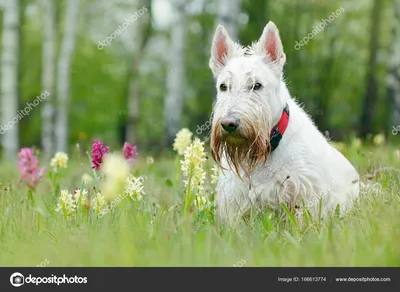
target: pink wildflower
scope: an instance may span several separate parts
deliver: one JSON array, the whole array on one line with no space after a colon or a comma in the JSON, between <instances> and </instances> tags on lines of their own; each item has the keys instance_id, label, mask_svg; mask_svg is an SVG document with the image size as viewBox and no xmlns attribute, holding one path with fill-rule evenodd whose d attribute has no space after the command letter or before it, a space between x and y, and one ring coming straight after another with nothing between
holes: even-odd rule
<instances>
[{"instance_id":1,"label":"pink wildflower","mask_svg":"<svg viewBox=\"0 0 400 292\"><path fill-rule=\"evenodd\" d=\"M40 179L42 178L46 170L45 166L39 170L39 163L37 158L34 154L33 149L29 148L22 148L18 154L19 162L18 160L17 164L21 173L21 181L26 180L28 181L28 185L31 189L35 188Z\"/></svg>"},{"instance_id":2,"label":"pink wildflower","mask_svg":"<svg viewBox=\"0 0 400 292\"><path fill-rule=\"evenodd\" d=\"M100 170L100 167L103 161L104 156L108 154L109 148L102 143L97 140L94 140L94 142L92 146L92 161L93 165L92 168L98 171Z\"/></svg>"},{"instance_id":3,"label":"pink wildflower","mask_svg":"<svg viewBox=\"0 0 400 292\"><path fill-rule=\"evenodd\" d=\"M130 144L127 142L125 142L123 147L122 150L123 155L128 162L133 163L133 159L137 156L136 146L134 146Z\"/></svg>"},{"instance_id":4,"label":"pink wildflower","mask_svg":"<svg viewBox=\"0 0 400 292\"><path fill-rule=\"evenodd\" d=\"M72 194L72 198L74 199L75 198L75 194L79 191L80 191L80 188L76 187L75 188Z\"/></svg>"}]
</instances>

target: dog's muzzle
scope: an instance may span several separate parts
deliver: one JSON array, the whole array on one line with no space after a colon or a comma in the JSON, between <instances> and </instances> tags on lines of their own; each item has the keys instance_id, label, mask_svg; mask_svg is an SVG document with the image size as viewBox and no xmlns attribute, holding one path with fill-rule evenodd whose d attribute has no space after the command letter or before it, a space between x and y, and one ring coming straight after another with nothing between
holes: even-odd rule
<instances>
[{"instance_id":1,"label":"dog's muzzle","mask_svg":"<svg viewBox=\"0 0 400 292\"><path fill-rule=\"evenodd\" d=\"M232 115L230 115L223 118L220 123L224 131L230 134L233 134L238 129L240 121L238 118Z\"/></svg>"}]
</instances>

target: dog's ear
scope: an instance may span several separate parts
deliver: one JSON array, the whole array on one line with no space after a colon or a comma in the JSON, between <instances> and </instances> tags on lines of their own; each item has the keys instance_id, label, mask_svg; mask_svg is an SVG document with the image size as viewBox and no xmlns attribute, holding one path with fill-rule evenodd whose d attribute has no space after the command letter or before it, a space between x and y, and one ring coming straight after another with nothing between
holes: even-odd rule
<instances>
[{"instance_id":1,"label":"dog's ear","mask_svg":"<svg viewBox=\"0 0 400 292\"><path fill-rule=\"evenodd\" d=\"M235 48L235 44L234 43L229 36L227 31L222 25L218 25L215 32L212 43L211 52L211 57L209 62L209 66L213 73L214 77L217 77L220 72L225 65L229 57L231 57Z\"/></svg>"},{"instance_id":2,"label":"dog's ear","mask_svg":"<svg viewBox=\"0 0 400 292\"><path fill-rule=\"evenodd\" d=\"M275 24L271 20L265 27L256 47L256 53L261 54L266 54L266 63L273 63L279 71L281 73L286 60L286 56L284 52L283 53L283 48L278 29Z\"/></svg>"}]
</instances>

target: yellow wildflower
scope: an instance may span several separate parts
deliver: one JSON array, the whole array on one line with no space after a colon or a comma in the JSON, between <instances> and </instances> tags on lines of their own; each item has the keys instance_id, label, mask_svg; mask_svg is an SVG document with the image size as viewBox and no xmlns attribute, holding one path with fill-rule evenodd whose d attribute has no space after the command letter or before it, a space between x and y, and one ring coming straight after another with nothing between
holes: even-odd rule
<instances>
[{"instance_id":1,"label":"yellow wildflower","mask_svg":"<svg viewBox=\"0 0 400 292\"><path fill-rule=\"evenodd\" d=\"M99 193L98 192L94 198L93 198L91 203L93 210L95 210L96 215L99 216L104 211L107 206L106 200L104 196Z\"/></svg>"},{"instance_id":2,"label":"yellow wildflower","mask_svg":"<svg viewBox=\"0 0 400 292\"><path fill-rule=\"evenodd\" d=\"M129 195L130 195L132 199L138 200L142 200L142 195L145 195L145 192L143 190L144 186L143 183L145 179L145 178L141 176L137 178L131 174L126 178L125 193Z\"/></svg>"},{"instance_id":3,"label":"yellow wildflower","mask_svg":"<svg viewBox=\"0 0 400 292\"><path fill-rule=\"evenodd\" d=\"M376 146L380 146L384 144L385 142L385 138L383 134L379 134L375 135L373 139L373 142Z\"/></svg>"},{"instance_id":4,"label":"yellow wildflower","mask_svg":"<svg viewBox=\"0 0 400 292\"><path fill-rule=\"evenodd\" d=\"M147 164L153 164L154 162L154 160L152 156L148 156L146 160Z\"/></svg>"},{"instance_id":5,"label":"yellow wildflower","mask_svg":"<svg viewBox=\"0 0 400 292\"><path fill-rule=\"evenodd\" d=\"M87 190L76 189L74 192L73 197L76 203L80 202L81 206L83 207L87 207L88 205L87 194L88 194Z\"/></svg>"},{"instance_id":6,"label":"yellow wildflower","mask_svg":"<svg viewBox=\"0 0 400 292\"><path fill-rule=\"evenodd\" d=\"M68 190L62 190L61 193L61 197L60 195L59 201L55 210L57 212L62 212L65 218L66 217L71 216L76 210L76 203L74 199L70 193L69 194Z\"/></svg>"},{"instance_id":7,"label":"yellow wildflower","mask_svg":"<svg viewBox=\"0 0 400 292\"><path fill-rule=\"evenodd\" d=\"M179 155L183 155L186 148L190 145L192 141L191 139L193 134L186 128L182 128L176 135L176 137L174 141L173 148L174 150L178 152Z\"/></svg>"},{"instance_id":8,"label":"yellow wildflower","mask_svg":"<svg viewBox=\"0 0 400 292\"><path fill-rule=\"evenodd\" d=\"M198 211L204 211L202 210L209 208L211 204L207 196L203 195L196 195L194 202L195 207L197 210Z\"/></svg>"},{"instance_id":9,"label":"yellow wildflower","mask_svg":"<svg viewBox=\"0 0 400 292\"><path fill-rule=\"evenodd\" d=\"M219 176L219 171L218 166L215 165L212 169L211 172L212 170L211 177L211 183L213 184L217 184Z\"/></svg>"},{"instance_id":10,"label":"yellow wildflower","mask_svg":"<svg viewBox=\"0 0 400 292\"><path fill-rule=\"evenodd\" d=\"M52 158L50 163L51 167L56 168L54 169L62 168L66 168L67 166L68 160L68 156L66 153L62 152L57 152L53 158Z\"/></svg>"},{"instance_id":11,"label":"yellow wildflower","mask_svg":"<svg viewBox=\"0 0 400 292\"><path fill-rule=\"evenodd\" d=\"M185 149L184 154L184 160L181 160L181 169L184 175L188 179L184 181L186 188L196 188L199 190L203 189L206 174L203 169L203 164L206 160L206 155L204 151L204 142L200 142L200 141L197 137L194 142Z\"/></svg>"},{"instance_id":12,"label":"yellow wildflower","mask_svg":"<svg viewBox=\"0 0 400 292\"><path fill-rule=\"evenodd\" d=\"M119 154L108 154L104 159L102 167L105 176L102 185L102 193L107 200L111 200L120 194L124 192L126 178L128 177L130 172L130 168L128 162Z\"/></svg>"}]
</instances>

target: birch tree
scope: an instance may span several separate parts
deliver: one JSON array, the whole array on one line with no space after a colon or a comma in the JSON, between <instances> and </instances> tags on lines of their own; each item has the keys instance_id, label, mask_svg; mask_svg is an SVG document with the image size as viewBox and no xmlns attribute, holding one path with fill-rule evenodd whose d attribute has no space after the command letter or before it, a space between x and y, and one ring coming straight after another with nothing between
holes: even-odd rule
<instances>
[{"instance_id":1,"label":"birch tree","mask_svg":"<svg viewBox=\"0 0 400 292\"><path fill-rule=\"evenodd\" d=\"M218 11L217 24L220 24L225 27L232 40L237 41L238 37L238 17L240 12L240 8L241 0L218 0Z\"/></svg>"},{"instance_id":2,"label":"birch tree","mask_svg":"<svg viewBox=\"0 0 400 292\"><path fill-rule=\"evenodd\" d=\"M43 8L45 17L43 18L44 30L44 39L42 53L42 92L47 91L49 94L44 102L42 109L42 145L44 153L47 158L52 155L54 151L54 147L53 143L54 139L54 101L55 79L54 77L56 72L56 39L57 41L56 32L56 6L54 0L43 0Z\"/></svg>"},{"instance_id":3,"label":"birch tree","mask_svg":"<svg viewBox=\"0 0 400 292\"><path fill-rule=\"evenodd\" d=\"M2 4L4 9L3 18L2 48L1 65L2 63L1 73L1 104L2 112L0 133L2 134L2 144L4 151L3 153L4 157L13 157L17 154L19 146L19 131L17 114L19 97L18 78L20 39L20 0L13 0L11 1L6 1Z\"/></svg>"},{"instance_id":4,"label":"birch tree","mask_svg":"<svg viewBox=\"0 0 400 292\"><path fill-rule=\"evenodd\" d=\"M390 130L393 130L392 126L396 129L400 124L400 0L393 0L393 6L394 18L392 22L392 36L390 52L389 54L390 58L389 58L387 82L387 90L388 94L389 102L392 106L390 110L392 111L392 124Z\"/></svg>"},{"instance_id":5,"label":"birch tree","mask_svg":"<svg viewBox=\"0 0 400 292\"><path fill-rule=\"evenodd\" d=\"M151 13L152 7L151 9L152 0L143 0L139 2L139 8L146 6L147 10L146 15L141 16L139 20L140 24L137 24L137 28L138 32L136 35L135 41L137 42L136 52L133 53L132 61L131 65L129 69L129 78L128 101L128 119L126 129L126 139L131 143L137 143L136 139L137 125L139 118L139 101L138 82L138 78L139 66L142 55L147 43L150 36L151 28L151 19L152 15Z\"/></svg>"},{"instance_id":6,"label":"birch tree","mask_svg":"<svg viewBox=\"0 0 400 292\"><path fill-rule=\"evenodd\" d=\"M79 0L68 0L67 3L66 13L64 34L61 47L61 51L59 57L57 72L57 113L55 127L56 147L56 151L67 151L68 143L68 113L70 89L70 76L71 60L75 47L76 24L79 10Z\"/></svg>"},{"instance_id":7,"label":"birch tree","mask_svg":"<svg viewBox=\"0 0 400 292\"><path fill-rule=\"evenodd\" d=\"M167 83L166 88L167 91L164 102L164 121L166 128L166 143L171 144L180 126L185 89L185 62L186 40L187 37L185 2L184 0L175 0L171 2L174 6L174 21L171 26L170 47L168 51L169 55L168 60Z\"/></svg>"},{"instance_id":8,"label":"birch tree","mask_svg":"<svg viewBox=\"0 0 400 292\"><path fill-rule=\"evenodd\" d=\"M376 104L378 91L376 66L377 68L377 58L379 47L379 39L381 23L381 19L383 4L381 0L375 0L372 8L370 37L369 54L369 61L367 67L366 85L366 89L361 120L360 136L364 138L372 132L372 121L374 108Z\"/></svg>"}]
</instances>

